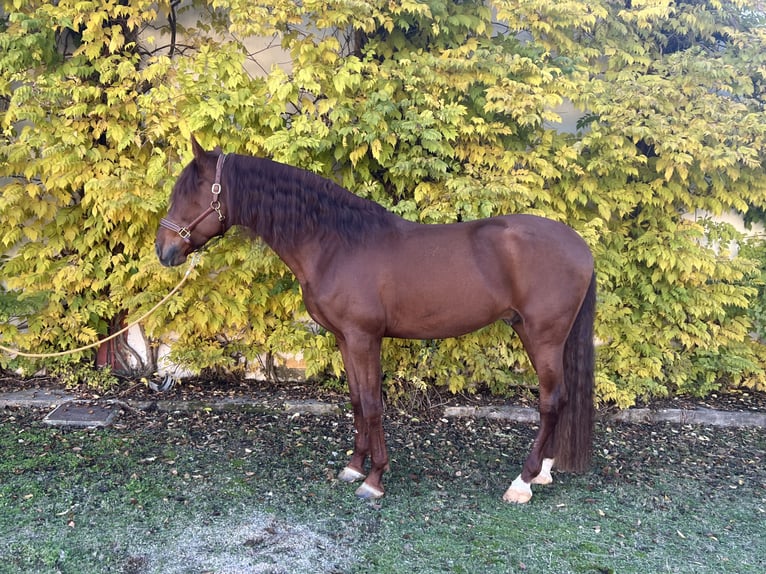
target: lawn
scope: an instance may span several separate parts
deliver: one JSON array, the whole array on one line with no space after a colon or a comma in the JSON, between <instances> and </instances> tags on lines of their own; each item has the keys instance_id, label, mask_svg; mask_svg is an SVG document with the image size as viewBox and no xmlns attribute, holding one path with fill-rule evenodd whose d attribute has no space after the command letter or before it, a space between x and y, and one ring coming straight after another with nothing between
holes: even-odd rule
<instances>
[{"instance_id":1,"label":"lawn","mask_svg":"<svg viewBox=\"0 0 766 574\"><path fill-rule=\"evenodd\" d=\"M353 435L349 415L325 416L243 412L123 412L113 427L94 430L69 430L43 425L41 411L5 408L0 415L0 573L364 573L544 573L595 572L761 573L766 571L766 430L664 425L597 424L594 468L580 476L555 474L553 486L536 488L532 502L521 507L502 503L501 494L516 475L536 429L531 425L486 420L429 418L388 413L387 430L392 460L385 498L375 504L357 501L352 488L333 478L346 461Z\"/></svg>"}]
</instances>

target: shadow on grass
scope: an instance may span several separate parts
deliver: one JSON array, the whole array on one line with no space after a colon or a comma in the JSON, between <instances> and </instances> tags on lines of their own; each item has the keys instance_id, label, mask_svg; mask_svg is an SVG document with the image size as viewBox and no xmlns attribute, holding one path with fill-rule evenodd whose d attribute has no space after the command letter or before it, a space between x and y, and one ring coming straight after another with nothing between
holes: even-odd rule
<instances>
[{"instance_id":1,"label":"shadow on grass","mask_svg":"<svg viewBox=\"0 0 766 574\"><path fill-rule=\"evenodd\" d=\"M557 475L553 486L536 488L532 502L524 507L502 504L500 496L517 472L534 434L534 427L495 421L462 419L419 422L402 415L387 417L392 470L387 476L387 496L375 505L355 500L352 488L333 478L345 463L353 429L349 418L235 413L123 413L115 427L98 430L67 430L43 426L40 411L5 409L0 420L0 572L71 573L263 573L614 572L766 572L766 430L668 426L598 425L594 468L583 476Z\"/></svg>"}]
</instances>

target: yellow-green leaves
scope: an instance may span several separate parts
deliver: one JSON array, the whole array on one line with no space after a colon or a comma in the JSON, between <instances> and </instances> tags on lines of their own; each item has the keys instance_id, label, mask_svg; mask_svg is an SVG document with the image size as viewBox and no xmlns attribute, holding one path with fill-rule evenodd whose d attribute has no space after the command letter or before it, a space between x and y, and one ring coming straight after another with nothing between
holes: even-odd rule
<instances>
[{"instance_id":1,"label":"yellow-green leaves","mask_svg":"<svg viewBox=\"0 0 766 574\"><path fill-rule=\"evenodd\" d=\"M743 257L728 249L743 238L728 225L713 224L708 216L766 208L765 152L766 42L761 4L745 0L605 2L521 0L464 1L252 0L173 2L60 1L6 2L0 41L1 180L0 278L8 291L0 292L1 335L28 346L59 349L94 340L116 316L136 316L159 300L180 276L156 263L151 242L175 177L189 157L188 138L194 133L205 147L270 157L333 178L356 193L376 200L405 218L438 224L514 212L536 213L569 223L582 233L596 254L599 289L598 333L598 397L626 406L642 395L708 391L724 383L764 386L763 348L749 338L751 316L759 316L763 296L753 247ZM236 232L213 249L181 294L145 323L153 345L173 342L173 358L194 372L206 368L237 369L262 353L303 353L310 374L342 374L333 338L307 321L295 279L269 250ZM413 377L459 390L486 384L499 393L532 374L519 342L502 323L456 341L392 342L384 348L385 369L391 378ZM26 339L6 318L28 323ZM563 129L565 114L580 114Z\"/></svg>"}]
</instances>

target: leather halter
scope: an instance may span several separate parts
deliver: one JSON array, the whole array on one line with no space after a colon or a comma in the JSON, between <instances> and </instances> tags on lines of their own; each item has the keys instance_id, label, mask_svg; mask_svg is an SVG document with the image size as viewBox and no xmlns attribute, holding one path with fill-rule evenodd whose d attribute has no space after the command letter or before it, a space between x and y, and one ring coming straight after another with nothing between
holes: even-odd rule
<instances>
[{"instance_id":1,"label":"leather halter","mask_svg":"<svg viewBox=\"0 0 766 574\"><path fill-rule=\"evenodd\" d=\"M162 218L159 223L160 227L164 228L176 233L187 243L191 243L190 236L195 227L211 214L216 213L221 226L221 232L225 231L224 224L225 217L221 211L221 204L219 198L222 188L220 183L222 170L226 158L226 154L220 154L217 161L216 168L215 179L212 185L211 190L213 197L208 208L191 222L185 226L179 225L167 218Z\"/></svg>"}]
</instances>

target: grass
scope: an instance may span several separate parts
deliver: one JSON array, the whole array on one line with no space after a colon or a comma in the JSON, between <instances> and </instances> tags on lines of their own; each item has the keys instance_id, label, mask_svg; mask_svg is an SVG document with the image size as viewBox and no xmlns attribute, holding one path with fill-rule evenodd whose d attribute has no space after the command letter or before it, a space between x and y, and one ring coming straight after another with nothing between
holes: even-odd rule
<instances>
[{"instance_id":1,"label":"grass","mask_svg":"<svg viewBox=\"0 0 766 574\"><path fill-rule=\"evenodd\" d=\"M375 504L357 501L352 488L333 479L345 462L352 432L349 418L206 412L123 414L115 427L98 430L65 430L44 426L37 411L0 410L0 573L138 574L267 572L280 573L432 573L589 572L760 573L766 570L766 429L728 430L694 427L598 426L594 470L582 476L555 475L555 485L536 489L532 502L522 507L503 504L499 498L516 473L535 430L531 427L494 421L442 420L421 423L404 416L390 416L388 434L392 460L385 499Z\"/></svg>"}]
</instances>

